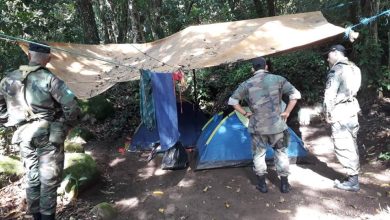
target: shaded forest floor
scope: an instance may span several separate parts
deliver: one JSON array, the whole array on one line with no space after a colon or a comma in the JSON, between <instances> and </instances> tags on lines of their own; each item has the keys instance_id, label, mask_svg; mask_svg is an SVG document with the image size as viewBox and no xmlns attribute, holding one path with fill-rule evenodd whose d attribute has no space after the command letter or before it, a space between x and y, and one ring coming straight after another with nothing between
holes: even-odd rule
<instances>
[{"instance_id":1,"label":"shaded forest floor","mask_svg":"<svg viewBox=\"0 0 390 220\"><path fill-rule=\"evenodd\" d=\"M308 164L291 164L291 175L289 179L293 189L288 195L279 192L279 181L273 166L269 167L268 181L269 190L268 194L262 194L255 189L256 179L251 167L231 168L197 171L193 171L194 159L187 170L165 171L160 169L161 155L147 164L147 153L121 153L117 150L122 147L129 141L125 138L111 138L87 143L86 150L96 159L101 177L95 185L80 194L78 200L65 206L59 199L57 219L97 219L90 211L97 203L108 202L114 204L120 210L117 219L178 219L182 220L215 219L360 219L390 219L390 174L389 163L377 159L379 154L390 147L390 134L389 99L384 99L367 105L360 119L359 143L361 155L361 189L358 193L345 192L333 188L333 179L343 177L342 168L335 157L332 144L327 127L320 120L299 128L304 142L309 151ZM18 180L1 189L0 194L2 200L0 209L12 212L13 219L25 219L23 197L22 180ZM195 152L190 152L190 158L195 159Z\"/></svg>"}]
</instances>

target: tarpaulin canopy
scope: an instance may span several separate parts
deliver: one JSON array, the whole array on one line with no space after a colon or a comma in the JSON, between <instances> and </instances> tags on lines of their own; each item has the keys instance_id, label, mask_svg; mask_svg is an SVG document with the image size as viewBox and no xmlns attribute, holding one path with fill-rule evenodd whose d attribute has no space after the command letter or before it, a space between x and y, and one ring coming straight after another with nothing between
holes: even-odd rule
<instances>
[{"instance_id":1,"label":"tarpaulin canopy","mask_svg":"<svg viewBox=\"0 0 390 220\"><path fill-rule=\"evenodd\" d=\"M136 79L139 75L139 69L148 69L160 72L172 72L181 67L185 70L216 66L222 64L251 59L255 57L288 52L318 44L343 34L345 29L328 23L321 12L304 13L222 23L192 26L163 39L149 43L137 44L121 44L91 45L47 42L52 48L53 57L48 68L66 82L78 98L90 98L103 92L116 83ZM26 52L26 45L22 46Z\"/></svg>"}]
</instances>

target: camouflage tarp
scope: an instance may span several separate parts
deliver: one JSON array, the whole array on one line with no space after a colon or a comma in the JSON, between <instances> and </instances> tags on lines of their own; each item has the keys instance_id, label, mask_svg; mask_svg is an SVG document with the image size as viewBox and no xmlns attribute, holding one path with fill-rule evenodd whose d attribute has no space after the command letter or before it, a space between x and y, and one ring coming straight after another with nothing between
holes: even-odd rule
<instances>
[{"instance_id":1,"label":"camouflage tarp","mask_svg":"<svg viewBox=\"0 0 390 220\"><path fill-rule=\"evenodd\" d=\"M328 23L320 11L305 13L238 21L195 26L191 26L181 31L163 39L154 42L141 44L121 44L91 45L47 42L49 45L61 50L52 49L53 58L48 66L50 70L63 79L79 98L87 98L92 97L103 92L118 82L128 81L139 77L139 69L148 69L161 72L173 72L181 67L185 70L196 69L234 62L241 60L247 60L255 57L288 52L322 43L340 35L344 33L345 29ZM100 59L111 61L105 62ZM22 46L26 51L26 46Z\"/></svg>"}]
</instances>

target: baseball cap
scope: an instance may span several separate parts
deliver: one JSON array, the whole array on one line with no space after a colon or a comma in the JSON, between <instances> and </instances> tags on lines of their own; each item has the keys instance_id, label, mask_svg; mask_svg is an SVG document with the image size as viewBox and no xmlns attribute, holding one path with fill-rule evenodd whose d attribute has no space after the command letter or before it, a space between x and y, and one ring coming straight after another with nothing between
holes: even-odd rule
<instances>
[{"instance_id":1,"label":"baseball cap","mask_svg":"<svg viewBox=\"0 0 390 220\"><path fill-rule=\"evenodd\" d=\"M341 52L345 54L346 49L345 48L345 47L339 44L331 46L329 50L328 49L327 54L332 51L337 51Z\"/></svg>"},{"instance_id":2,"label":"baseball cap","mask_svg":"<svg viewBox=\"0 0 390 220\"><path fill-rule=\"evenodd\" d=\"M42 53L50 53L50 48L48 45L46 46L42 46L47 44L39 43L39 44L34 43L30 43L29 46L29 51L32 51Z\"/></svg>"},{"instance_id":3,"label":"baseball cap","mask_svg":"<svg viewBox=\"0 0 390 220\"><path fill-rule=\"evenodd\" d=\"M253 58L251 61L253 66L259 66L263 68L264 68L266 64L266 60L262 57L256 57L258 58Z\"/></svg>"}]
</instances>

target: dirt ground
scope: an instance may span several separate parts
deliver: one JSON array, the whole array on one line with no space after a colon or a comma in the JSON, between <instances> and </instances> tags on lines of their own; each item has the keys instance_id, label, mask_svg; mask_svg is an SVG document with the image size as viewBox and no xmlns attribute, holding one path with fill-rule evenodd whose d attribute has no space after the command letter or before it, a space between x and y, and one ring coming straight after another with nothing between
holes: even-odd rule
<instances>
[{"instance_id":1,"label":"dirt ground","mask_svg":"<svg viewBox=\"0 0 390 220\"><path fill-rule=\"evenodd\" d=\"M97 219L90 210L97 204L104 202L112 203L119 211L118 219L166 219L179 220L270 219L390 219L390 165L376 159L380 149L384 149L390 145L390 118L387 111L379 108L364 113L361 119L361 129L359 135L361 158L360 192L355 193L341 191L333 188L333 179L343 178L343 169L336 160L328 130L325 124L319 121L299 128L303 140L309 152L307 162L303 164L292 164L289 178L292 189L289 194L282 194L279 190L279 181L273 166L269 166L268 182L269 190L268 194L263 194L255 189L256 179L251 167L227 168L199 171L194 171L195 159L194 151L189 152L191 163L187 170L165 171L160 169L161 155L150 162L146 161L148 153L118 152L128 141L124 138L88 142L85 150L96 159L101 176L95 184L80 194L77 201L68 205L58 204L57 219ZM20 180L0 190L0 196L7 199L8 210L14 207L13 219L26 219L21 195L24 194Z\"/></svg>"},{"instance_id":2,"label":"dirt ground","mask_svg":"<svg viewBox=\"0 0 390 220\"><path fill-rule=\"evenodd\" d=\"M390 219L390 174L389 163L384 163L373 158L377 152L372 150L389 146L390 132L390 118L379 109L373 113L373 107L366 117L361 117L362 126L359 141L361 148L361 173L360 178L361 190L356 193L341 191L333 188L333 180L337 178L343 178L343 170L335 157L331 140L326 125L319 121L299 128L304 142L309 152L306 164L291 164L291 175L289 179L293 190L288 194L282 194L279 190L279 181L273 166L269 166L268 182L269 190L268 194L262 194L255 189L256 179L251 167L228 168L199 171L194 171L195 159L195 153L190 151L191 165L187 170L165 171L160 169L161 155L147 164L147 153L129 153L120 154L117 150L125 144L123 140L89 143L86 149L95 157L103 174L102 181L81 195L76 206L68 207L59 211L59 218L68 220L71 215L77 219L95 218L82 212L78 212L76 208L92 206L101 202L110 202L121 211L117 219L176 219L185 220L254 219ZM381 119L380 123L374 120Z\"/></svg>"}]
</instances>

